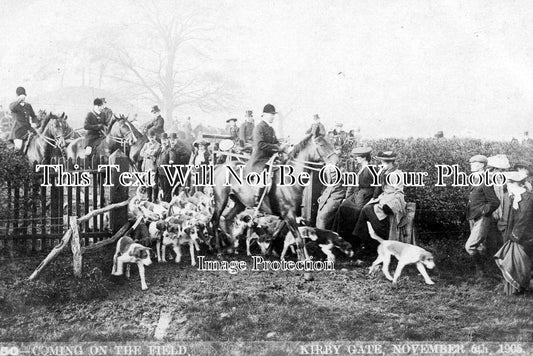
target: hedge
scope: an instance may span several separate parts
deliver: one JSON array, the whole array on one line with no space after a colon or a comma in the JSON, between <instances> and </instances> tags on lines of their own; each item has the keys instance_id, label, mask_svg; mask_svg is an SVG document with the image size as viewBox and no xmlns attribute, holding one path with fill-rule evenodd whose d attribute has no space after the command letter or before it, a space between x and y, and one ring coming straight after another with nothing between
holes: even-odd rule
<instances>
[{"instance_id":1,"label":"hedge","mask_svg":"<svg viewBox=\"0 0 533 356\"><path fill-rule=\"evenodd\" d=\"M465 209L468 199L468 187L450 187L451 182L445 180L447 187L436 187L437 164L459 165L463 173L470 174L469 160L473 155L482 154L488 157L497 154L506 154L512 164L522 162L532 163L533 155L533 145L513 142L484 141L476 139L414 138L405 139L389 138L387 139L370 139L362 140L358 145L372 146L374 156L378 151L393 150L398 154L398 165L401 170L409 172L428 172L424 187L409 187L405 188L406 201L417 202L417 225L424 230L438 231L448 229L457 230L457 227L465 223Z\"/></svg>"}]
</instances>

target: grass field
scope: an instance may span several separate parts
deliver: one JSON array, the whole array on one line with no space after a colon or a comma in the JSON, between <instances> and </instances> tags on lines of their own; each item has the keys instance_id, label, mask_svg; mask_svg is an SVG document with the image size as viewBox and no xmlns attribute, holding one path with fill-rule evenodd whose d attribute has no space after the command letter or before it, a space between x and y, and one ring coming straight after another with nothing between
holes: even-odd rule
<instances>
[{"instance_id":1,"label":"grass field","mask_svg":"<svg viewBox=\"0 0 533 356\"><path fill-rule=\"evenodd\" d=\"M350 260L338 260L335 272L314 272L315 281L305 281L301 272L260 272L244 271L234 275L224 272L202 272L189 265L187 255L181 264L154 264L147 268L148 291L142 292L135 266L131 281L113 282L110 277L112 254L111 248L84 256L84 278L77 280L72 276L70 254L64 254L45 271L39 281L29 282L24 280L40 262L39 258L5 261L0 265L0 341L77 341L152 340L161 312L170 313L172 320L163 340L244 341L273 340L305 341L328 340L384 340L533 341L532 293L509 297L502 294L498 270L493 266L491 278L476 280L462 249L463 242L444 237L424 245L436 253L438 268L430 273L437 285L427 287L414 266L406 268L398 286L394 287L380 274L373 278L366 275L367 268L356 268ZM243 256L231 259L250 260Z\"/></svg>"}]
</instances>

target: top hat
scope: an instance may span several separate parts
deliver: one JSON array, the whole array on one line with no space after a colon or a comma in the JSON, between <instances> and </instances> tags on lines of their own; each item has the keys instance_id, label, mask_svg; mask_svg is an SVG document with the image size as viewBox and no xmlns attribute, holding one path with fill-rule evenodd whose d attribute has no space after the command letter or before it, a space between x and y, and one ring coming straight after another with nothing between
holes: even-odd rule
<instances>
[{"instance_id":1,"label":"top hat","mask_svg":"<svg viewBox=\"0 0 533 356\"><path fill-rule=\"evenodd\" d=\"M155 113L159 113L160 111L159 107L157 106L159 105L154 105L151 110L151 112L155 114Z\"/></svg>"},{"instance_id":2,"label":"top hat","mask_svg":"<svg viewBox=\"0 0 533 356\"><path fill-rule=\"evenodd\" d=\"M98 98L96 98L95 100L94 98L93 105L98 106L102 106L103 104L103 103L102 99Z\"/></svg>"},{"instance_id":3,"label":"top hat","mask_svg":"<svg viewBox=\"0 0 533 356\"><path fill-rule=\"evenodd\" d=\"M266 104L263 110L263 113L273 114L277 114L275 107L271 104Z\"/></svg>"}]
</instances>

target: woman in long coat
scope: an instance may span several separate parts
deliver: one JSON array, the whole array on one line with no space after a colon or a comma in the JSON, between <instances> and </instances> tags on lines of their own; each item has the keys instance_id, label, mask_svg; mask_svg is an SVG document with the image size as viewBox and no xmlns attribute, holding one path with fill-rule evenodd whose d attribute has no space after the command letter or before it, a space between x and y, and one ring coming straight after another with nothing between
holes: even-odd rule
<instances>
[{"instance_id":1,"label":"woman in long coat","mask_svg":"<svg viewBox=\"0 0 533 356\"><path fill-rule=\"evenodd\" d=\"M361 211L368 202L372 198L375 187L372 186L373 180L372 175L368 166L371 159L371 147L357 147L352 150L352 156L354 156L357 162L358 168L357 172L358 176L358 183L356 187L348 187L345 198L338 210L333 224L333 228L342 238L351 243L355 249L357 242L352 234L355 227Z\"/></svg>"},{"instance_id":2,"label":"woman in long coat","mask_svg":"<svg viewBox=\"0 0 533 356\"><path fill-rule=\"evenodd\" d=\"M504 293L508 295L517 294L525 290L530 285L533 254L533 193L530 186L525 182L527 176L518 172L510 172L507 176L509 182L507 186L511 202L511 210L504 238L506 242L494 257L496 263L502 272L504 279Z\"/></svg>"},{"instance_id":3,"label":"woman in long coat","mask_svg":"<svg viewBox=\"0 0 533 356\"><path fill-rule=\"evenodd\" d=\"M377 235L384 239L388 239L390 226L389 219L392 216L398 223L405 214L406 203L404 199L404 185L402 180L403 172L399 170L396 161L396 154L390 150L383 152L379 152L376 158L380 160L383 167L384 168L379 177L381 185L377 187L374 192L373 197L363 208L360 215L353 233L361 242L365 250L375 253L378 244L376 240L371 239L368 231L367 222L370 222ZM396 176L396 178L391 178L390 183L394 182L398 184L387 184L386 176Z\"/></svg>"}]
</instances>

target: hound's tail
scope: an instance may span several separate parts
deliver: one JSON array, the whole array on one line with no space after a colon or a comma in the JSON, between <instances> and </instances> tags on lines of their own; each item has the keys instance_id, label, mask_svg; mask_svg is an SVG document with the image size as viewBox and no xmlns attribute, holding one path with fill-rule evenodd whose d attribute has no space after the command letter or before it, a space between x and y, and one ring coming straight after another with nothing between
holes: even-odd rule
<instances>
[{"instance_id":1,"label":"hound's tail","mask_svg":"<svg viewBox=\"0 0 533 356\"><path fill-rule=\"evenodd\" d=\"M375 233L375 231L372 227L370 222L367 222L367 226L368 226L369 233L372 239L376 240L380 243L381 243L385 240L381 238Z\"/></svg>"}]
</instances>

